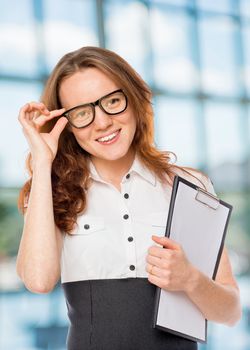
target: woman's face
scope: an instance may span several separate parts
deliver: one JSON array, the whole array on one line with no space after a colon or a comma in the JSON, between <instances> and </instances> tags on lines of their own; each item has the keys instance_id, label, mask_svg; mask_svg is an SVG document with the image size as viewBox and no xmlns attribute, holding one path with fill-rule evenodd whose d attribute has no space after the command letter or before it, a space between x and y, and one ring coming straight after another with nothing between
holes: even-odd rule
<instances>
[{"instance_id":1,"label":"woman's face","mask_svg":"<svg viewBox=\"0 0 250 350\"><path fill-rule=\"evenodd\" d=\"M95 158L110 160L117 160L127 155L134 137L136 126L136 121L129 103L127 107L121 114L112 116L107 114L101 110L99 106L95 106L95 120L88 126L81 129L70 127L71 130L80 146ZM117 86L109 77L96 68L87 68L83 70L75 73L71 76L65 79L61 84L59 93L62 105L67 110L81 104L89 103L93 102L110 93L121 88L121 86ZM102 138L110 136L109 140Z\"/></svg>"}]
</instances>

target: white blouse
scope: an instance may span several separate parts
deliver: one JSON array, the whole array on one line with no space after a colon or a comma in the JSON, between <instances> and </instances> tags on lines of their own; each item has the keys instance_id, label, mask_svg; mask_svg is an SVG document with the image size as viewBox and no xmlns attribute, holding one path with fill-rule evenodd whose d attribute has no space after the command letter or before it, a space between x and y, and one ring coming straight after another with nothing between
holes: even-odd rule
<instances>
[{"instance_id":1,"label":"white blouse","mask_svg":"<svg viewBox=\"0 0 250 350\"><path fill-rule=\"evenodd\" d=\"M151 238L152 234L164 237L172 188L168 185L162 184L154 174L144 167L136 156L129 171L123 178L121 182L121 193L117 188L103 180L97 172L92 162L90 162L90 175L93 181L87 193L87 207L83 215L79 216L77 221L78 225L71 234L63 234L63 246L61 258L61 283L97 279L114 279L142 277L147 279L148 275L146 268L146 257L149 247L156 244ZM215 194L211 181L203 176L199 175L209 192ZM181 172L179 175L201 186L198 180Z\"/></svg>"}]
</instances>

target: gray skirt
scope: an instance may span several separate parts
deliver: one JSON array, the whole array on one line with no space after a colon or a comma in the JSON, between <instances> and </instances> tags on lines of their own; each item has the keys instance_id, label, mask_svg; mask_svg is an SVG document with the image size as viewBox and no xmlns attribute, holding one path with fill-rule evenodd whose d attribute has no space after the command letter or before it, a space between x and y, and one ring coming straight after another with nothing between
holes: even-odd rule
<instances>
[{"instance_id":1,"label":"gray skirt","mask_svg":"<svg viewBox=\"0 0 250 350\"><path fill-rule=\"evenodd\" d=\"M154 301L156 286L152 284L145 278L129 278L127 279L113 279L91 280L61 283L65 296L70 324L67 337L67 349L70 350L197 350L197 343L152 327L154 305Z\"/></svg>"}]
</instances>

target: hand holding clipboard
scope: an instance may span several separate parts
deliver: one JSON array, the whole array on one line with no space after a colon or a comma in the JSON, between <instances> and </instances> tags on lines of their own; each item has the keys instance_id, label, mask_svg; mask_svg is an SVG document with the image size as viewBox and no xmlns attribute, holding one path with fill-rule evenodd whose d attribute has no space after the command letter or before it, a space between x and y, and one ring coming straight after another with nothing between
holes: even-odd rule
<instances>
[{"instance_id":1,"label":"hand holding clipboard","mask_svg":"<svg viewBox=\"0 0 250 350\"><path fill-rule=\"evenodd\" d=\"M232 206L200 188L194 184L179 176L176 176L174 181L168 216L165 236L172 238L182 246L189 261L201 271L209 277L215 279L224 243L227 228L232 209ZM206 342L207 334L207 322L198 308L187 296L184 292L170 292L157 287L155 302L155 311L153 321L153 326L162 330L171 332L177 334L186 338L202 342Z\"/></svg>"}]
</instances>

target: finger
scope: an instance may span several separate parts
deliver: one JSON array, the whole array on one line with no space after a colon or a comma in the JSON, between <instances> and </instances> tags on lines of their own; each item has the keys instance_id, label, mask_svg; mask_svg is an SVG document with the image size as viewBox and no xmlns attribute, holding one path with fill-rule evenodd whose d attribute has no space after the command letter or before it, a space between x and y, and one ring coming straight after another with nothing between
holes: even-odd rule
<instances>
[{"instance_id":1,"label":"finger","mask_svg":"<svg viewBox=\"0 0 250 350\"><path fill-rule=\"evenodd\" d=\"M48 108L47 107L44 103L40 102L40 104L42 108L43 111L46 112L47 115L49 112Z\"/></svg>"},{"instance_id":2,"label":"finger","mask_svg":"<svg viewBox=\"0 0 250 350\"><path fill-rule=\"evenodd\" d=\"M45 115L49 115L50 113L50 112L47 107L46 107L44 103L40 102L38 105L38 107L39 111Z\"/></svg>"},{"instance_id":3,"label":"finger","mask_svg":"<svg viewBox=\"0 0 250 350\"><path fill-rule=\"evenodd\" d=\"M164 259L148 254L146 258L147 263L160 267L163 267L164 265L162 260Z\"/></svg>"},{"instance_id":4,"label":"finger","mask_svg":"<svg viewBox=\"0 0 250 350\"><path fill-rule=\"evenodd\" d=\"M60 108L62 109L57 109L50 112L50 116L48 117L52 116L53 117L57 117L61 115L65 110L65 108Z\"/></svg>"},{"instance_id":5,"label":"finger","mask_svg":"<svg viewBox=\"0 0 250 350\"><path fill-rule=\"evenodd\" d=\"M21 107L19 111L18 120L20 121L24 118L25 114L26 113L28 112L30 107L29 103L27 103L22 107Z\"/></svg>"},{"instance_id":6,"label":"finger","mask_svg":"<svg viewBox=\"0 0 250 350\"><path fill-rule=\"evenodd\" d=\"M33 120L37 126L41 127L42 126L48 121L52 119L61 115L65 110L63 107L62 109L50 111L48 115L41 114L36 117L34 117L34 120Z\"/></svg>"},{"instance_id":7,"label":"finger","mask_svg":"<svg viewBox=\"0 0 250 350\"><path fill-rule=\"evenodd\" d=\"M160 237L158 236L152 235L152 239L157 243L162 245L166 248L174 250L180 250L181 248L181 247L178 243L171 239L165 236L164 237Z\"/></svg>"},{"instance_id":8,"label":"finger","mask_svg":"<svg viewBox=\"0 0 250 350\"><path fill-rule=\"evenodd\" d=\"M165 278L165 270L154 265L148 264L146 266L146 270L150 276L151 275L156 276L161 278Z\"/></svg>"},{"instance_id":9,"label":"finger","mask_svg":"<svg viewBox=\"0 0 250 350\"><path fill-rule=\"evenodd\" d=\"M26 117L30 120L32 121L34 120L42 114L45 115L49 115L50 112L48 110L46 106L42 103L34 102L30 102L28 105L27 113Z\"/></svg>"},{"instance_id":10,"label":"finger","mask_svg":"<svg viewBox=\"0 0 250 350\"><path fill-rule=\"evenodd\" d=\"M27 103L20 109L18 119L21 124L23 127L27 127L32 125L32 123L30 119L30 107L29 103Z\"/></svg>"},{"instance_id":11,"label":"finger","mask_svg":"<svg viewBox=\"0 0 250 350\"><path fill-rule=\"evenodd\" d=\"M45 104L41 102L37 102L33 101L28 103L30 111L33 110L38 110L42 111L47 114L49 113L49 111L45 105Z\"/></svg>"},{"instance_id":12,"label":"finger","mask_svg":"<svg viewBox=\"0 0 250 350\"><path fill-rule=\"evenodd\" d=\"M45 120L47 121L52 119L56 117L59 117L65 110L65 108L61 108L61 109L54 110L48 113L50 114L46 115L40 115L41 118L42 116L41 120L45 121Z\"/></svg>"},{"instance_id":13,"label":"finger","mask_svg":"<svg viewBox=\"0 0 250 350\"><path fill-rule=\"evenodd\" d=\"M44 106L37 106L36 110L34 110L34 119L38 119L39 117L46 118L46 120L48 120L61 115L65 110L65 108L58 109L50 111L43 105Z\"/></svg>"},{"instance_id":14,"label":"finger","mask_svg":"<svg viewBox=\"0 0 250 350\"><path fill-rule=\"evenodd\" d=\"M65 127L67 125L68 121L66 117L61 117L56 123L53 129L51 130L50 134L54 136L58 140L61 133Z\"/></svg>"},{"instance_id":15,"label":"finger","mask_svg":"<svg viewBox=\"0 0 250 350\"><path fill-rule=\"evenodd\" d=\"M43 113L48 116L49 112L46 107L43 103L34 102L30 102L30 103L25 104L20 110L18 119L21 124L25 123L26 125L28 124L24 122L28 122L29 125L32 125L32 122L39 117L40 114Z\"/></svg>"},{"instance_id":16,"label":"finger","mask_svg":"<svg viewBox=\"0 0 250 350\"><path fill-rule=\"evenodd\" d=\"M152 271L153 265L148 263L148 265L147 263L145 268L148 273L151 273Z\"/></svg>"},{"instance_id":17,"label":"finger","mask_svg":"<svg viewBox=\"0 0 250 350\"><path fill-rule=\"evenodd\" d=\"M152 245L148 250L148 254L155 256L159 258L164 258L166 256L170 256L172 252L172 250L164 249L166 248L159 247L155 245Z\"/></svg>"},{"instance_id":18,"label":"finger","mask_svg":"<svg viewBox=\"0 0 250 350\"><path fill-rule=\"evenodd\" d=\"M149 282L161 288L164 288L165 286L163 279L157 276L150 274L149 274L148 278Z\"/></svg>"}]
</instances>

